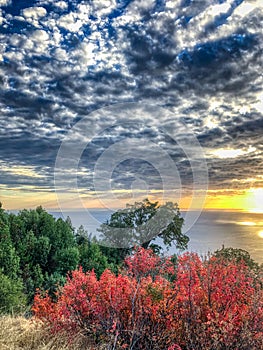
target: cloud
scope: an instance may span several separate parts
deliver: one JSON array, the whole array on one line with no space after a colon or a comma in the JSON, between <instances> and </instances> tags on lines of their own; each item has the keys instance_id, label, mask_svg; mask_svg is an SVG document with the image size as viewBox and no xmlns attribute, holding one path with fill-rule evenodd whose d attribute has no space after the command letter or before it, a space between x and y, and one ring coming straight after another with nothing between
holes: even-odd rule
<instances>
[{"instance_id":1,"label":"cloud","mask_svg":"<svg viewBox=\"0 0 263 350\"><path fill-rule=\"evenodd\" d=\"M177 137L178 121L183 121L191 133L195 134L205 151L209 154L210 186L216 189L222 186L233 186L231 169L236 168L235 178L246 180L248 172L255 172L256 181L260 181L256 175L262 170L259 161L262 141L262 110L261 106L262 86L262 29L263 7L260 1L168 1L164 2L148 1L95 1L88 3L84 1L55 1L42 0L35 3L18 2L10 7L7 1L2 1L0 38L2 43L0 59L1 102L0 159L16 166L39 171L46 166L44 182L53 187L51 178L57 151L66 134L81 118L98 109L112 104L135 102L161 106L174 115L173 121L167 114L140 117L145 126L135 122L133 132L124 127L96 136L83 154L83 167L79 181L81 188L92 188L92 173L99 157L113 144L130 137L154 142L175 160L185 188L191 188L192 175L184 155L178 153L176 143L162 134L162 128L167 128L173 136ZM113 183L118 189L130 188L134 181L146 178L150 189L160 189L160 177L147 162L130 159L120 164L113 173ZM95 131L103 130L108 117L103 115L95 120L88 118L89 127ZM236 150L241 157L220 159L216 152L222 149ZM13 181L14 186L19 185L19 175L9 178L5 176L1 183ZM75 135L75 140L83 136L80 132ZM253 151L246 153L249 145ZM117 121L112 115L112 123ZM159 163L163 164L160 156Z\"/></svg>"},{"instance_id":2,"label":"cloud","mask_svg":"<svg viewBox=\"0 0 263 350\"><path fill-rule=\"evenodd\" d=\"M6 174L24 177L37 178L42 178L43 176L35 171L33 166L22 166L6 164L2 161L0 161L0 164L1 172L8 173Z\"/></svg>"},{"instance_id":3,"label":"cloud","mask_svg":"<svg viewBox=\"0 0 263 350\"><path fill-rule=\"evenodd\" d=\"M54 6L59 8L63 10L66 10L68 8L68 4L64 1L55 1L57 2L53 2Z\"/></svg>"},{"instance_id":4,"label":"cloud","mask_svg":"<svg viewBox=\"0 0 263 350\"><path fill-rule=\"evenodd\" d=\"M38 19L43 17L46 16L47 12L45 8L41 7L31 7L23 9L22 13L26 20L38 20Z\"/></svg>"},{"instance_id":5,"label":"cloud","mask_svg":"<svg viewBox=\"0 0 263 350\"><path fill-rule=\"evenodd\" d=\"M250 154L251 153L256 151L256 148L254 147L249 146L248 148L244 150L242 149L231 149L227 148L212 150L210 153L210 154L213 158L214 156L218 158L226 159L230 158L234 158Z\"/></svg>"},{"instance_id":6,"label":"cloud","mask_svg":"<svg viewBox=\"0 0 263 350\"><path fill-rule=\"evenodd\" d=\"M79 31L83 24L83 23L80 19L79 20L77 15L73 13L69 13L61 17L60 18L58 22L57 22L59 27L61 27L69 31L74 33Z\"/></svg>"},{"instance_id":7,"label":"cloud","mask_svg":"<svg viewBox=\"0 0 263 350\"><path fill-rule=\"evenodd\" d=\"M0 0L0 6L6 6L10 4L11 2L11 0Z\"/></svg>"},{"instance_id":8,"label":"cloud","mask_svg":"<svg viewBox=\"0 0 263 350\"><path fill-rule=\"evenodd\" d=\"M94 0L92 3L93 9L95 16L101 17L107 15L109 15L116 6L116 1L114 0L106 0L102 2L103 1L98 0Z\"/></svg>"}]
</instances>

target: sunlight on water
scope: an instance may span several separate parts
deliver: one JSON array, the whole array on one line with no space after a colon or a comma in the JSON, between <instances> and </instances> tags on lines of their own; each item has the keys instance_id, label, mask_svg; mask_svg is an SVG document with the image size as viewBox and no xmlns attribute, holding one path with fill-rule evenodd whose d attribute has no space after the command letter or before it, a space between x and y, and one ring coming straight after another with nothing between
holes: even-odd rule
<instances>
[{"instance_id":1,"label":"sunlight on water","mask_svg":"<svg viewBox=\"0 0 263 350\"><path fill-rule=\"evenodd\" d=\"M244 226L254 226L258 225L254 222L247 221L243 221L241 222L237 222L237 224Z\"/></svg>"},{"instance_id":2,"label":"sunlight on water","mask_svg":"<svg viewBox=\"0 0 263 350\"><path fill-rule=\"evenodd\" d=\"M249 210L250 213L261 214L263 214L263 209L259 208L253 208Z\"/></svg>"},{"instance_id":3,"label":"sunlight on water","mask_svg":"<svg viewBox=\"0 0 263 350\"><path fill-rule=\"evenodd\" d=\"M221 220L216 220L216 223L221 224L229 224L243 226L252 226L250 227L257 226L263 226L263 221L239 221L223 220L219 219ZM255 214L254 212L253 214Z\"/></svg>"}]
</instances>

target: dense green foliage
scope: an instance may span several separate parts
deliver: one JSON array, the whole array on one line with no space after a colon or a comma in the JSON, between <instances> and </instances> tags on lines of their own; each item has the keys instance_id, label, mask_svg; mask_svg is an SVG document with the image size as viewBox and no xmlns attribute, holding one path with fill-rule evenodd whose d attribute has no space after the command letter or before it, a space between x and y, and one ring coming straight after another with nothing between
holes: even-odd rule
<instances>
[{"instance_id":1,"label":"dense green foliage","mask_svg":"<svg viewBox=\"0 0 263 350\"><path fill-rule=\"evenodd\" d=\"M13 311L17 310L18 306L25 304L25 296L23 292L23 287L22 282L19 276L20 268L20 259L13 245L9 228L9 218L2 208L1 202L0 205L0 297L0 313Z\"/></svg>"},{"instance_id":2,"label":"dense green foliage","mask_svg":"<svg viewBox=\"0 0 263 350\"><path fill-rule=\"evenodd\" d=\"M9 313L18 312L22 310L26 303L26 296L23 291L23 286L22 281L17 278L18 279L12 279L6 275L2 273L1 269L0 272L0 314L5 313Z\"/></svg>"},{"instance_id":3,"label":"dense green foliage","mask_svg":"<svg viewBox=\"0 0 263 350\"><path fill-rule=\"evenodd\" d=\"M225 247L223 246L220 250L216 250L214 253L214 257L225 259L230 261L234 260L238 263L242 261L244 261L249 268L255 271L259 271L259 264L258 264L251 258L249 253L248 252L244 250L239 248Z\"/></svg>"},{"instance_id":4,"label":"dense green foliage","mask_svg":"<svg viewBox=\"0 0 263 350\"><path fill-rule=\"evenodd\" d=\"M24 304L25 300L29 305L32 302L36 289L48 290L50 294L54 296L58 286L65 283L67 274L81 265L84 271L93 270L99 275L108 267L117 273L118 267L112 263L110 264L106 255L104 255L98 243L90 239L87 232L81 227L77 230L76 234L69 218L65 220L60 218L56 219L41 207L36 208L36 210L23 210L16 214L5 212L0 205L0 272L1 276L0 291L1 298L0 307L0 312L8 311L20 305Z\"/></svg>"},{"instance_id":5,"label":"dense green foliage","mask_svg":"<svg viewBox=\"0 0 263 350\"><path fill-rule=\"evenodd\" d=\"M132 205L127 204L126 208L119 210L112 214L109 220L104 225L103 223L98 231L101 232L101 238L105 245L112 247L118 247L121 257L124 258L128 253L130 248L136 245L141 246L146 249L150 247L157 252L161 250L161 246L155 243L155 239L158 238L162 241L162 245L170 247L175 242L177 249L186 249L189 238L181 232L184 220L181 215L177 204L170 202L161 205L157 202L150 202L147 198L141 202L136 202Z\"/></svg>"}]
</instances>

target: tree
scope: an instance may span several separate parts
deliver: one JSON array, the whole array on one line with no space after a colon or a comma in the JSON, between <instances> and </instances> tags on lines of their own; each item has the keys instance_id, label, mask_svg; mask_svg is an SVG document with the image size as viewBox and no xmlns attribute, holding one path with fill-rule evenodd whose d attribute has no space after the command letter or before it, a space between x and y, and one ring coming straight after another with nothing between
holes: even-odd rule
<instances>
[{"instance_id":1,"label":"tree","mask_svg":"<svg viewBox=\"0 0 263 350\"><path fill-rule=\"evenodd\" d=\"M23 292L23 285L21 281L22 280L17 279L15 280L4 274L3 273L0 268L0 296L1 294L0 301L0 314L2 314L15 311L21 311L21 309L25 306L26 302L26 297L24 293Z\"/></svg>"},{"instance_id":2,"label":"tree","mask_svg":"<svg viewBox=\"0 0 263 350\"><path fill-rule=\"evenodd\" d=\"M19 274L22 277L24 288L28 298L28 302L32 301L36 288L50 288L53 295L58 283L65 281L64 278L69 270L74 270L77 266L79 262L79 253L74 234L74 229L69 218L65 221L61 219L56 220L53 216L40 206L33 210L22 210L17 215L11 214L6 214L0 205L0 267L8 277L15 278L17 273L16 271L20 269Z\"/></svg>"},{"instance_id":3,"label":"tree","mask_svg":"<svg viewBox=\"0 0 263 350\"><path fill-rule=\"evenodd\" d=\"M234 260L238 263L243 261L249 268L257 272L260 268L259 264L252 259L249 253L245 250L239 248L225 247L223 246L220 250L216 250L213 255L218 258L221 258L230 261Z\"/></svg>"},{"instance_id":4,"label":"tree","mask_svg":"<svg viewBox=\"0 0 263 350\"><path fill-rule=\"evenodd\" d=\"M62 276L67 274L68 272L76 269L79 263L79 250L74 246L68 246L68 247L58 250L58 251L54 256L54 261L58 268L54 271L60 273Z\"/></svg>"},{"instance_id":5,"label":"tree","mask_svg":"<svg viewBox=\"0 0 263 350\"><path fill-rule=\"evenodd\" d=\"M177 204L171 202L167 202L163 205L161 205L157 202L150 202L147 198L141 202L136 202L132 205L127 204L126 208L119 210L112 214L110 218L106 223L102 224L98 230L101 234L101 243L110 247L121 248L125 256L125 252L135 245L139 245L146 249L150 247L156 250L161 249L161 245L152 243L157 237L162 240L163 244L169 247L175 242L177 249L186 249L189 238L182 233L183 218L182 218Z\"/></svg>"},{"instance_id":6,"label":"tree","mask_svg":"<svg viewBox=\"0 0 263 350\"><path fill-rule=\"evenodd\" d=\"M19 258L12 243L12 242L8 225L6 224L0 219L0 270L7 276L13 279L17 279L19 272Z\"/></svg>"},{"instance_id":7,"label":"tree","mask_svg":"<svg viewBox=\"0 0 263 350\"><path fill-rule=\"evenodd\" d=\"M55 222L55 230L52 237L50 237L51 246L50 255L49 267L51 273L58 272L61 274L66 274L70 270L75 269L78 264L79 260L79 253L77 248L73 229L69 221L65 221L60 218Z\"/></svg>"},{"instance_id":8,"label":"tree","mask_svg":"<svg viewBox=\"0 0 263 350\"><path fill-rule=\"evenodd\" d=\"M94 269L94 270L99 277L107 267L108 269L110 266L105 255L103 255L98 244L87 239L87 240L82 242L82 244L77 248L79 248L80 256L80 261L79 263L82 267L84 271L90 271Z\"/></svg>"},{"instance_id":9,"label":"tree","mask_svg":"<svg viewBox=\"0 0 263 350\"><path fill-rule=\"evenodd\" d=\"M116 264L110 264L106 255L102 251L101 247L98 243L95 238L88 234L88 232L84 228L82 224L78 229L76 235L76 239L77 245L79 252L80 257L79 264L83 269L84 272L94 270L97 276L101 275L105 269L109 268L113 271L117 272L118 268Z\"/></svg>"}]
</instances>

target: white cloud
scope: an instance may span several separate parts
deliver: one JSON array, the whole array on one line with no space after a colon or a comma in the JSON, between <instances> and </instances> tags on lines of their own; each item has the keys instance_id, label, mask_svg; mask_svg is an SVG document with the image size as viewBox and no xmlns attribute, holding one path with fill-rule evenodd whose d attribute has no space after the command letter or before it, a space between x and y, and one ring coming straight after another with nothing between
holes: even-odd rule
<instances>
[{"instance_id":1,"label":"white cloud","mask_svg":"<svg viewBox=\"0 0 263 350\"><path fill-rule=\"evenodd\" d=\"M235 149L227 148L225 149L223 148L210 151L209 153L210 157L211 155L221 159L234 158L247 155L256 151L256 148L250 145L247 149Z\"/></svg>"},{"instance_id":2,"label":"white cloud","mask_svg":"<svg viewBox=\"0 0 263 350\"><path fill-rule=\"evenodd\" d=\"M27 35L22 35L14 34L10 39L10 43L17 46L21 48L20 53L27 56L38 53L38 54L47 53L47 50L50 43L49 39L49 35L46 31L39 29L37 29L30 34L32 35L25 36ZM5 54L9 54L9 50ZM15 52L18 53L18 51Z\"/></svg>"},{"instance_id":3,"label":"white cloud","mask_svg":"<svg viewBox=\"0 0 263 350\"><path fill-rule=\"evenodd\" d=\"M246 16L256 8L263 8L263 4L262 0L253 0L251 1L246 1L242 3L235 9L234 14L240 16L240 17L244 17Z\"/></svg>"},{"instance_id":4,"label":"white cloud","mask_svg":"<svg viewBox=\"0 0 263 350\"><path fill-rule=\"evenodd\" d=\"M134 0L127 8L128 13L129 11L134 12L139 11L139 12L148 10L148 11L152 9L153 8L155 4L155 0Z\"/></svg>"},{"instance_id":5,"label":"white cloud","mask_svg":"<svg viewBox=\"0 0 263 350\"><path fill-rule=\"evenodd\" d=\"M25 22L25 18L22 16L14 16L13 19L19 21L23 22L24 20ZM11 20L12 20L12 17L8 18Z\"/></svg>"},{"instance_id":6,"label":"white cloud","mask_svg":"<svg viewBox=\"0 0 263 350\"><path fill-rule=\"evenodd\" d=\"M243 2L238 6L234 10L232 14L228 18L226 22L220 26L213 32L207 36L207 40L216 40L230 35L238 31L241 27L245 27L248 32L253 33L258 32L258 24L254 23L254 19L250 20L248 19L255 13L262 12L263 4L262 0L258 0L254 1L247 1Z\"/></svg>"},{"instance_id":7,"label":"white cloud","mask_svg":"<svg viewBox=\"0 0 263 350\"><path fill-rule=\"evenodd\" d=\"M252 106L256 109L257 111L258 109L258 112L262 113L263 116L263 93L261 93L257 96L258 98L257 102Z\"/></svg>"},{"instance_id":8,"label":"white cloud","mask_svg":"<svg viewBox=\"0 0 263 350\"><path fill-rule=\"evenodd\" d=\"M47 17L49 18L45 18L45 25L52 31L59 33L59 31L58 24L56 19L51 17Z\"/></svg>"},{"instance_id":9,"label":"white cloud","mask_svg":"<svg viewBox=\"0 0 263 350\"><path fill-rule=\"evenodd\" d=\"M55 55L56 59L58 59L60 61L68 61L68 56L66 51L60 48L57 48L55 51Z\"/></svg>"},{"instance_id":10,"label":"white cloud","mask_svg":"<svg viewBox=\"0 0 263 350\"><path fill-rule=\"evenodd\" d=\"M47 32L43 30L35 30L32 34L32 38L40 41L47 41L49 38L49 36Z\"/></svg>"},{"instance_id":11,"label":"white cloud","mask_svg":"<svg viewBox=\"0 0 263 350\"><path fill-rule=\"evenodd\" d=\"M62 39L62 36L59 30L55 27L52 34L53 44L56 48L57 47L59 46Z\"/></svg>"},{"instance_id":12,"label":"white cloud","mask_svg":"<svg viewBox=\"0 0 263 350\"><path fill-rule=\"evenodd\" d=\"M251 16L253 16L253 14L257 14L261 13L263 16L263 4L262 0L260 0L252 1L254 0L250 1L242 2L233 12L233 13L224 27L224 28L228 29L231 23L232 30L234 30L238 29L241 25L245 26L247 31L251 33L259 32L258 31L258 23L254 23L253 17L250 21ZM230 31L228 30L227 34Z\"/></svg>"},{"instance_id":13,"label":"white cloud","mask_svg":"<svg viewBox=\"0 0 263 350\"><path fill-rule=\"evenodd\" d=\"M105 16L116 6L115 1L103 2L103 0L87 3L83 1L69 14L61 13L60 9L66 9L67 5L65 1L39 0L38 5L44 6L48 3L58 7L40 18L39 7L23 11L24 17L18 18L38 25L38 30L32 32L31 26L21 34L8 34L7 39L0 35L0 39L6 45L7 51L1 55L19 64L19 76L14 70L9 71L4 67L1 77L5 91L17 88L24 96L16 98L12 94L8 107L1 110L3 118L0 134L21 134L26 130L37 136L57 139L64 138L62 130L70 127L83 110L88 111L92 108L108 103L124 102L128 100L133 100L162 105L170 105L169 109L174 112L175 118L186 117L190 130L204 136L204 145L212 149L215 145L223 158L240 157L252 152L254 143L252 138L248 141L251 147L246 149L242 143L232 139L229 133L229 143L223 144L224 139L212 134L211 141L206 137L211 129L219 128L227 134L234 117L238 117L238 124L248 120L247 111L262 111L262 96L257 100L253 91L244 98L243 92L233 94L223 92L224 85L231 88L230 84L236 79L236 86L245 76L252 75L254 86L259 86L259 63L248 56L255 55L255 50L243 52L242 60L231 63L228 67L232 75L227 83L222 76L222 82L209 82L201 76L200 81L191 76L187 70L181 73L185 76L181 81L177 81L178 67L175 61L155 71L155 54L158 50L176 56L183 47L191 48L200 42L204 43L212 38L219 39L235 32L235 27L251 29L245 25L246 20L253 22L252 14L255 2L244 1L234 12L232 16L227 19L225 24L204 34L204 29L209 23L213 24L215 17L228 11L230 2L209 7L189 23L187 28L182 25L184 12L181 0L166 1L166 10L159 13L154 13L149 21L141 21L143 11L153 8L155 1L133 1L121 16L110 22L116 31L116 36L110 36ZM154 52L150 48L149 71L133 72L132 67L136 68L137 60L133 59L136 49L132 47L132 39L127 35L128 31L122 27L125 23L139 24L138 35L146 39ZM37 96L47 100L48 111L41 112L42 106L35 110L40 121L24 118L29 109L23 99L27 97L30 104ZM84 24L89 24L89 34L82 36L76 46L67 44L67 39L62 28L79 34ZM44 53L50 55L50 60L46 61L44 67L35 59L36 65L30 65L30 57ZM162 123L169 126L170 121L163 116L152 121L156 125ZM237 67L241 68L245 61L249 62L240 75L236 78ZM181 45L171 45L173 29L176 42L182 38ZM89 20L90 13L97 16L98 20ZM15 17L5 15L6 24ZM40 24L49 27L48 31L41 30ZM21 120L12 115L13 111L21 116ZM168 44L163 44L161 38L168 39ZM210 153L210 159L218 156ZM206 92L201 96L202 87ZM111 77L115 69L118 73ZM206 0L207 5L213 3ZM97 77L96 72L102 74Z\"/></svg>"},{"instance_id":14,"label":"white cloud","mask_svg":"<svg viewBox=\"0 0 263 350\"><path fill-rule=\"evenodd\" d=\"M176 42L180 43L180 47L183 48L188 47L188 48L192 47L198 43L204 33L204 29L208 24L213 22L216 17L229 11L231 7L231 2L227 1L226 3L208 6L207 9L191 19L186 29L180 27L180 23L176 33Z\"/></svg>"},{"instance_id":15,"label":"white cloud","mask_svg":"<svg viewBox=\"0 0 263 350\"><path fill-rule=\"evenodd\" d=\"M10 60L12 60L17 62L21 61L20 62L22 61L24 57L22 53L21 52L9 51L5 53L4 56Z\"/></svg>"},{"instance_id":16,"label":"white cloud","mask_svg":"<svg viewBox=\"0 0 263 350\"><path fill-rule=\"evenodd\" d=\"M80 46L78 51L80 54L79 64L84 64L84 66L87 66L96 64L96 54L95 52L98 46L91 42L83 42Z\"/></svg>"},{"instance_id":17,"label":"white cloud","mask_svg":"<svg viewBox=\"0 0 263 350\"><path fill-rule=\"evenodd\" d=\"M25 41L23 37L23 40L21 36L22 41L21 39L21 45L23 48L25 50L29 52L29 51L33 50L34 46L34 42L29 38L26 40Z\"/></svg>"},{"instance_id":18,"label":"white cloud","mask_svg":"<svg viewBox=\"0 0 263 350\"><path fill-rule=\"evenodd\" d=\"M219 15L226 13L231 9L231 1L227 1L227 2L221 4L217 4L213 6L210 7L207 12L206 15L207 16L211 15L212 17L212 18Z\"/></svg>"},{"instance_id":19,"label":"white cloud","mask_svg":"<svg viewBox=\"0 0 263 350\"><path fill-rule=\"evenodd\" d=\"M40 25L39 21L44 19L43 18L47 15L47 12L45 8L41 7L30 7L25 9L21 12L24 17L19 17L23 19L22 20L27 22L31 24L36 27L40 27Z\"/></svg>"},{"instance_id":20,"label":"white cloud","mask_svg":"<svg viewBox=\"0 0 263 350\"><path fill-rule=\"evenodd\" d=\"M181 2L183 1L179 0L168 0L165 5L166 7L166 9L171 10L176 10L181 6Z\"/></svg>"},{"instance_id":21,"label":"white cloud","mask_svg":"<svg viewBox=\"0 0 263 350\"><path fill-rule=\"evenodd\" d=\"M68 4L64 1L56 1L58 2L54 2L53 5L59 8L63 9L63 10L68 8Z\"/></svg>"},{"instance_id":22,"label":"white cloud","mask_svg":"<svg viewBox=\"0 0 263 350\"><path fill-rule=\"evenodd\" d=\"M60 18L57 22L58 26L59 26L72 32L78 32L83 25L84 24L78 17L76 13L72 13L72 12L70 13L65 15L60 17Z\"/></svg>"},{"instance_id":23,"label":"white cloud","mask_svg":"<svg viewBox=\"0 0 263 350\"><path fill-rule=\"evenodd\" d=\"M227 18L226 22L209 32L205 32L204 30L208 25L213 23L217 17L223 14L228 14L234 4L234 0L229 0L221 4L213 4L207 7L206 10L195 16L190 20L186 28L182 27L180 19L175 23L174 35L174 39L176 43L177 49L183 49L187 47L190 48L201 42L217 40L232 34L240 27L245 26L247 31L254 32L258 32L258 25L253 23L253 20L248 23L243 23L250 15L256 11L262 11L263 7L263 3L262 0L248 1L243 2L233 10L232 15ZM180 8L180 2L176 1L174 2L170 1L165 5L169 11L165 13L161 13L158 17L158 21L154 21L155 25L159 27L159 30L164 30L161 28L165 28L165 22L167 18L173 18L179 14Z\"/></svg>"},{"instance_id":24,"label":"white cloud","mask_svg":"<svg viewBox=\"0 0 263 350\"><path fill-rule=\"evenodd\" d=\"M95 9L95 14L99 17L101 17L109 14L116 6L116 1L114 0L103 0L105 1L97 0L93 0L92 4L94 11Z\"/></svg>"},{"instance_id":25,"label":"white cloud","mask_svg":"<svg viewBox=\"0 0 263 350\"><path fill-rule=\"evenodd\" d=\"M204 125L205 126L210 129L213 128L219 127L218 126L218 121L214 118L210 116L206 117L203 121Z\"/></svg>"},{"instance_id":26,"label":"white cloud","mask_svg":"<svg viewBox=\"0 0 263 350\"><path fill-rule=\"evenodd\" d=\"M81 3L82 4L79 4L77 8L78 8L78 15L77 13L78 18L82 20L87 22L88 20L88 16L92 13L92 9L90 5L89 4L85 4Z\"/></svg>"},{"instance_id":27,"label":"white cloud","mask_svg":"<svg viewBox=\"0 0 263 350\"><path fill-rule=\"evenodd\" d=\"M0 0L0 6L6 6L10 4L11 2L11 0Z\"/></svg>"},{"instance_id":28,"label":"white cloud","mask_svg":"<svg viewBox=\"0 0 263 350\"><path fill-rule=\"evenodd\" d=\"M136 23L136 22L141 20L144 11L150 11L153 7L156 1L152 0L148 0L144 1L142 0L138 0L129 4L125 10L123 15L115 20L116 24L116 25L121 26L125 25L129 23ZM155 22L155 26L159 24Z\"/></svg>"},{"instance_id":29,"label":"white cloud","mask_svg":"<svg viewBox=\"0 0 263 350\"><path fill-rule=\"evenodd\" d=\"M31 7L24 9L23 12L24 17L28 19L33 19L35 20L40 18L46 16L47 12L45 8L41 7Z\"/></svg>"}]
</instances>

